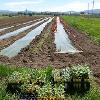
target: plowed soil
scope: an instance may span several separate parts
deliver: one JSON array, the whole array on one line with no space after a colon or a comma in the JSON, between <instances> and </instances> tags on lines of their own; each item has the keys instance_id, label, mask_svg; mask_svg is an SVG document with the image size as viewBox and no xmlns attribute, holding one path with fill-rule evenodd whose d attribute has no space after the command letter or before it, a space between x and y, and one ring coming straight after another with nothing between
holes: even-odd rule
<instances>
[{"instance_id":1,"label":"plowed soil","mask_svg":"<svg viewBox=\"0 0 100 100\"><path fill-rule=\"evenodd\" d=\"M35 68L46 67L49 65L53 65L52 66L57 68L61 68L73 65L82 64L87 64L91 66L91 70L92 69L95 76L99 74L98 79L99 81L100 73L100 45L95 44L86 34L77 32L76 30L71 27L66 23L62 20L61 22L63 23L64 27L70 38L73 44L78 50L82 50L83 51L82 53L70 54L59 54L55 53L56 50L54 42L54 33L51 31L52 23L48 24L44 29L41 34L42 35L37 36L35 40L32 41L30 45L22 50L16 57L9 59L10 58L0 56L0 63L4 63L19 66L26 66ZM55 22L54 20L53 22Z\"/></svg>"},{"instance_id":2,"label":"plowed soil","mask_svg":"<svg viewBox=\"0 0 100 100\"><path fill-rule=\"evenodd\" d=\"M7 47L12 44L17 40L24 37L26 35L31 31L37 27L45 22L44 20L43 22L36 25L32 27L27 30L26 30L15 36L11 36L11 37L6 39L0 40L0 50L1 50ZM34 24L36 22L31 23Z\"/></svg>"},{"instance_id":3,"label":"plowed soil","mask_svg":"<svg viewBox=\"0 0 100 100\"><path fill-rule=\"evenodd\" d=\"M0 32L0 35L6 34L5 33L11 32L20 28L32 24L33 23L25 24L23 25L23 23L29 22L29 21L33 21L42 17L28 17L28 16L25 17L25 16L23 17L23 16L22 17L6 18L6 19L0 19L0 29L7 27L14 26L14 27L5 30L1 32ZM18 25L19 23L20 25ZM18 25L18 26L17 25Z\"/></svg>"}]
</instances>

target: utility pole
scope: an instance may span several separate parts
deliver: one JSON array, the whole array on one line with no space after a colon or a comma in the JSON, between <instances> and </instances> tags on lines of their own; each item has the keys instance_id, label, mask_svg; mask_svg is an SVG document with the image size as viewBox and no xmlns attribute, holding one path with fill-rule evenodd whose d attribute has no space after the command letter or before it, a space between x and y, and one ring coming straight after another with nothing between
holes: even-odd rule
<instances>
[{"instance_id":1,"label":"utility pole","mask_svg":"<svg viewBox=\"0 0 100 100\"><path fill-rule=\"evenodd\" d=\"M90 6L88 2L88 12L87 16L88 14L88 20L89 18L89 7L90 9L89 5Z\"/></svg>"},{"instance_id":2,"label":"utility pole","mask_svg":"<svg viewBox=\"0 0 100 100\"><path fill-rule=\"evenodd\" d=\"M26 8L25 12L27 15L28 12L27 8Z\"/></svg>"},{"instance_id":3,"label":"utility pole","mask_svg":"<svg viewBox=\"0 0 100 100\"><path fill-rule=\"evenodd\" d=\"M94 8L94 0L93 1L92 11L92 15L94 14L94 10L93 12Z\"/></svg>"},{"instance_id":4,"label":"utility pole","mask_svg":"<svg viewBox=\"0 0 100 100\"><path fill-rule=\"evenodd\" d=\"M89 14L89 2L88 4L88 16Z\"/></svg>"}]
</instances>

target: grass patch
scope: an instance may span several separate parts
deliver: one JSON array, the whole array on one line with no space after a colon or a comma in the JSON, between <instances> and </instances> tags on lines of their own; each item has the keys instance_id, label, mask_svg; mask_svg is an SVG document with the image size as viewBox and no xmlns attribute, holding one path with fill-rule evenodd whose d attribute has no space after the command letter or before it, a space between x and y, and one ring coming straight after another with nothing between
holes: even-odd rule
<instances>
[{"instance_id":1,"label":"grass patch","mask_svg":"<svg viewBox=\"0 0 100 100\"><path fill-rule=\"evenodd\" d=\"M10 16L4 16L0 15L0 19L10 18L8 17Z\"/></svg>"},{"instance_id":2,"label":"grass patch","mask_svg":"<svg viewBox=\"0 0 100 100\"><path fill-rule=\"evenodd\" d=\"M11 75L9 74L13 74L11 73L16 70L16 68L8 66L1 64L0 67L0 77L5 77Z\"/></svg>"},{"instance_id":3,"label":"grass patch","mask_svg":"<svg viewBox=\"0 0 100 100\"><path fill-rule=\"evenodd\" d=\"M46 41L47 43L46 39L48 38L48 34L49 33L45 34L44 35L37 44L35 48L33 50L33 47L31 51L33 52L37 52L37 54L39 50L42 50L43 43Z\"/></svg>"},{"instance_id":4,"label":"grass patch","mask_svg":"<svg viewBox=\"0 0 100 100\"><path fill-rule=\"evenodd\" d=\"M14 95L6 93L6 78L4 78L0 80L0 100L18 100L18 98L14 93Z\"/></svg>"},{"instance_id":5,"label":"grass patch","mask_svg":"<svg viewBox=\"0 0 100 100\"><path fill-rule=\"evenodd\" d=\"M100 18L89 18L89 19L85 17L79 16L63 16L62 18L72 26L80 31L87 33L90 37L91 35L91 38L95 39L93 40L100 44Z\"/></svg>"},{"instance_id":6,"label":"grass patch","mask_svg":"<svg viewBox=\"0 0 100 100\"><path fill-rule=\"evenodd\" d=\"M23 72L25 71L29 73L32 73L33 69L26 67L21 67L11 66L3 64L0 64L0 76L1 78L6 77L12 74L14 71Z\"/></svg>"},{"instance_id":7,"label":"grass patch","mask_svg":"<svg viewBox=\"0 0 100 100\"><path fill-rule=\"evenodd\" d=\"M50 34L51 34L49 28L42 36L38 42L37 43L35 47L30 49L31 52L34 53L39 53L37 52L42 51L42 46L43 48L44 43L49 44L53 41L50 40L52 40Z\"/></svg>"}]
</instances>

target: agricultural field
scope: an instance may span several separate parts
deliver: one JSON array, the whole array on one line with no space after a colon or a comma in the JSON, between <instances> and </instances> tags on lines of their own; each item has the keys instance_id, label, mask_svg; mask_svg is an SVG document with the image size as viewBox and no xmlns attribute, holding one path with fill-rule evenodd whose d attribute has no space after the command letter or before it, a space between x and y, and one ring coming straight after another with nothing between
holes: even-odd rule
<instances>
[{"instance_id":1,"label":"agricultural field","mask_svg":"<svg viewBox=\"0 0 100 100\"><path fill-rule=\"evenodd\" d=\"M96 18L95 15L92 19L92 16L87 17L89 16L65 16L62 18L72 26L80 31L85 33L91 37L91 39L92 39L96 42L100 44L100 17Z\"/></svg>"},{"instance_id":2,"label":"agricultural field","mask_svg":"<svg viewBox=\"0 0 100 100\"><path fill-rule=\"evenodd\" d=\"M98 43L99 43L100 39L99 29L100 23L99 18L88 19L83 17L63 16L64 17L46 16L21 16L19 17L0 19L0 81L1 79L0 88L1 88L0 93L0 100L22 100L20 99L24 97L27 98L33 98L34 96L33 92L36 92L35 96L49 96L49 97L53 96L52 91L53 91L58 100L99 100L100 96L100 91L99 87L100 81L100 47ZM81 86L78 83L78 87L77 89L77 85L73 90L77 90L81 87L82 89L79 92L84 90L85 94L77 94L77 91L73 94L66 93L64 93L69 91L70 90L66 84L68 82L71 84L74 82L71 80L79 81L80 84L81 81ZM88 83L85 88L84 83L82 86L82 81ZM15 83L15 87L13 89L13 87ZM63 96L66 94L66 98ZM34 100L38 100L36 99L31 99ZM70 87L72 86L74 87L72 84ZM69 82L70 80L72 83ZM43 92L44 94L41 93Z\"/></svg>"},{"instance_id":3,"label":"agricultural field","mask_svg":"<svg viewBox=\"0 0 100 100\"><path fill-rule=\"evenodd\" d=\"M0 15L0 19L9 18L8 16L4 16Z\"/></svg>"}]
</instances>

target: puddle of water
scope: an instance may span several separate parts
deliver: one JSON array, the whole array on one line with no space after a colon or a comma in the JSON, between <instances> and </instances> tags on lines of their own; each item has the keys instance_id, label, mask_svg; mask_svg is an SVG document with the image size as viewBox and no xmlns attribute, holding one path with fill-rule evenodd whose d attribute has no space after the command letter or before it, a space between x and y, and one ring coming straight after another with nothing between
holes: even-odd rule
<instances>
[{"instance_id":1,"label":"puddle of water","mask_svg":"<svg viewBox=\"0 0 100 100\"><path fill-rule=\"evenodd\" d=\"M0 40L2 40L8 38L12 36L15 36L28 29L44 21L45 20L49 19L47 18L42 20L38 22L37 22L34 24L27 26L24 27L19 29L12 32L7 33L1 36L0 35Z\"/></svg>"},{"instance_id":2,"label":"puddle of water","mask_svg":"<svg viewBox=\"0 0 100 100\"><path fill-rule=\"evenodd\" d=\"M55 39L54 43L56 44L56 53L67 53L72 54L77 53L82 51L77 50L72 44L72 43L64 29L64 28L60 21L59 17L57 17L57 32L55 34Z\"/></svg>"},{"instance_id":3,"label":"puddle of water","mask_svg":"<svg viewBox=\"0 0 100 100\"><path fill-rule=\"evenodd\" d=\"M48 23L52 21L53 18L50 18L49 20L41 25L30 32L24 37L18 40L14 43L8 47L4 49L0 52L0 55L6 56L10 58L16 56L21 50L22 49L29 45L32 40L35 39L36 36L40 34L41 34L41 32Z\"/></svg>"}]
</instances>

